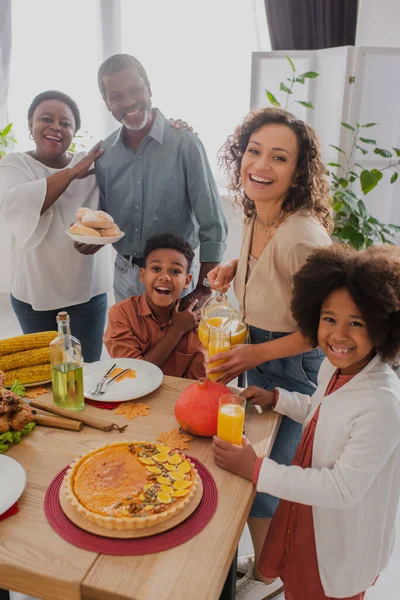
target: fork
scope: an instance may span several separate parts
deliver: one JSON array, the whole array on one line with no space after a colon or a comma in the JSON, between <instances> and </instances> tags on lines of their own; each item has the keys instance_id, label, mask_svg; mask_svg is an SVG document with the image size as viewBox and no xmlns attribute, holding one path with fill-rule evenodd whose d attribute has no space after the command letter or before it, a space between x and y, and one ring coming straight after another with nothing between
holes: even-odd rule
<instances>
[{"instance_id":1,"label":"fork","mask_svg":"<svg viewBox=\"0 0 400 600\"><path fill-rule=\"evenodd\" d=\"M131 370L130 368L127 368L116 375L107 381L102 383L102 387L97 391L93 391L89 393L92 395L103 395L105 392L109 384L118 378Z\"/></svg>"},{"instance_id":2,"label":"fork","mask_svg":"<svg viewBox=\"0 0 400 600\"><path fill-rule=\"evenodd\" d=\"M116 364L113 364L106 372L102 378L90 392L89 390L89 394L95 394L99 393L108 376L116 366Z\"/></svg>"}]
</instances>

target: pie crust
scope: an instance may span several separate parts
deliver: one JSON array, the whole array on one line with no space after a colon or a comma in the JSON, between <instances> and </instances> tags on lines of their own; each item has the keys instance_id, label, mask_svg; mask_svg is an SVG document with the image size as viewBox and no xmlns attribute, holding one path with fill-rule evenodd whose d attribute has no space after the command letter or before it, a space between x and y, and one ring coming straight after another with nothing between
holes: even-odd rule
<instances>
[{"instance_id":1,"label":"pie crust","mask_svg":"<svg viewBox=\"0 0 400 600\"><path fill-rule=\"evenodd\" d=\"M150 527L174 517L190 503L198 486L199 476L193 464L181 451L161 445L137 441L109 444L85 454L72 463L64 478L63 485L67 500L86 519L102 527L119 530L129 530Z\"/></svg>"}]
</instances>

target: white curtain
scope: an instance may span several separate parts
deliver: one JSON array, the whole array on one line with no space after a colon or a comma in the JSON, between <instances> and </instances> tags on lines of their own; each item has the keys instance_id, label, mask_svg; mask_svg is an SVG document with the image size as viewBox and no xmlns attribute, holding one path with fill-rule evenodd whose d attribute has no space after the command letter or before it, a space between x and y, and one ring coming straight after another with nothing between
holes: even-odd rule
<instances>
[{"instance_id":1,"label":"white curtain","mask_svg":"<svg viewBox=\"0 0 400 600\"><path fill-rule=\"evenodd\" d=\"M152 88L154 105L160 108L166 117L182 118L192 125L204 143L211 163L216 172L216 157L218 149L249 109L250 97L251 51L270 49L263 0L128 0L69 0L67 4L61 0L1 0L0 6L12 4L13 30L13 47L9 99L9 117L13 122L18 151L30 149L26 116L29 105L35 95L47 89L58 89L72 96L81 109L83 142L89 146L118 126L107 113L97 86L97 70L103 59L115 52L131 53L141 60L148 73Z\"/></svg>"},{"instance_id":2,"label":"white curtain","mask_svg":"<svg viewBox=\"0 0 400 600\"><path fill-rule=\"evenodd\" d=\"M2 0L0 3L0 130L4 128L8 123L8 117L7 102L9 87L9 79L11 55L12 34L11 29L11 0Z\"/></svg>"},{"instance_id":3,"label":"white curtain","mask_svg":"<svg viewBox=\"0 0 400 600\"><path fill-rule=\"evenodd\" d=\"M61 0L12 0L13 36L13 48L11 64L9 102L9 116L14 124L14 132L18 143L17 150L24 151L33 147L28 137L27 110L35 95L46 90L57 89L71 96L77 103L81 111L82 127L80 134L84 136L86 145L92 145L105 134L105 110L97 85L97 70L103 58L99 0L68 0L67 3Z\"/></svg>"},{"instance_id":4,"label":"white curtain","mask_svg":"<svg viewBox=\"0 0 400 600\"><path fill-rule=\"evenodd\" d=\"M121 0L122 44L123 51L134 55L141 61L148 74L153 94L153 104L161 109L166 117L182 118L192 125L205 145L212 166L216 168L216 155L223 142L249 110L250 100L251 51L270 49L264 8L258 0L145 0Z\"/></svg>"}]
</instances>

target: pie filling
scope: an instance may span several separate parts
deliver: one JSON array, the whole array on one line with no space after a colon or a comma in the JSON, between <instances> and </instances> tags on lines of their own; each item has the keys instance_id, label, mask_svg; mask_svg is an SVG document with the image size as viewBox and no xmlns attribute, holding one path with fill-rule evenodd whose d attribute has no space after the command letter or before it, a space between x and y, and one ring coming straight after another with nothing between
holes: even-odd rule
<instances>
[{"instance_id":1,"label":"pie filling","mask_svg":"<svg viewBox=\"0 0 400 600\"><path fill-rule=\"evenodd\" d=\"M105 446L81 458L74 466L70 475L69 487L80 506L90 513L102 517L112 517L118 519L135 517L140 518L157 515L176 508L192 495L196 482L197 473L189 460L178 450L163 446L142 442L118 443ZM175 514L176 510L170 512Z\"/></svg>"}]
</instances>

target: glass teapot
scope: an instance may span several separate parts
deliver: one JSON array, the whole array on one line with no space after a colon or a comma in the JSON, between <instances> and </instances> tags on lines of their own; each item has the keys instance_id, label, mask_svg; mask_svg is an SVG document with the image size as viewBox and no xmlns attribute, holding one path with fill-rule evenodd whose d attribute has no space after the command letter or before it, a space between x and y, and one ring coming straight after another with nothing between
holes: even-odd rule
<instances>
[{"instance_id":1,"label":"glass teapot","mask_svg":"<svg viewBox=\"0 0 400 600\"><path fill-rule=\"evenodd\" d=\"M198 329L198 333L201 344L207 349L208 348L210 331L218 332L221 331L229 331L231 334L231 345L242 344L246 342L247 334L247 326L242 321L238 312L229 304L227 295L221 292L218 292L202 306L202 317Z\"/></svg>"}]
</instances>

